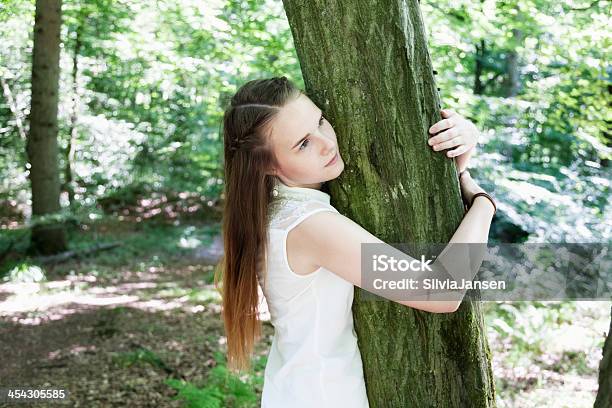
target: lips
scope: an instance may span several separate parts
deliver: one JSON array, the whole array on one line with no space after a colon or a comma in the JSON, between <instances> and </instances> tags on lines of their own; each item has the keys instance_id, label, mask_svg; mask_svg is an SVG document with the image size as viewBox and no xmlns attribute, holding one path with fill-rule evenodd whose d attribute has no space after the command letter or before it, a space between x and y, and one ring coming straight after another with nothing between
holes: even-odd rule
<instances>
[{"instance_id":1,"label":"lips","mask_svg":"<svg viewBox=\"0 0 612 408\"><path fill-rule=\"evenodd\" d=\"M338 152L336 152L336 153L332 158L325 166L326 167L332 164L337 160L338 156Z\"/></svg>"}]
</instances>

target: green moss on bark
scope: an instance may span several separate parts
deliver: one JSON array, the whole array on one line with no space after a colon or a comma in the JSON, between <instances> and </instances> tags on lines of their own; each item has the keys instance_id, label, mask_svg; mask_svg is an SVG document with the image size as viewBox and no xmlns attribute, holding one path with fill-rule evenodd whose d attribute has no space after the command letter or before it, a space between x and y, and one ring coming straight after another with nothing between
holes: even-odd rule
<instances>
[{"instance_id":1,"label":"green moss on bark","mask_svg":"<svg viewBox=\"0 0 612 408\"><path fill-rule=\"evenodd\" d=\"M308 95L323 111L335 128L346 169L340 177L329 184L333 206L387 243L446 243L462 219L463 211L456 171L453 161L431 150L427 144L429 127L440 119L440 104L426 43L426 37L417 1L383 2L358 1L284 0L285 8L293 35ZM448 315L432 314L411 309L390 301L363 301L360 289L356 288L353 315L364 367L364 374L371 407L494 407L494 389L481 309L478 304L464 303L458 312Z\"/></svg>"}]
</instances>

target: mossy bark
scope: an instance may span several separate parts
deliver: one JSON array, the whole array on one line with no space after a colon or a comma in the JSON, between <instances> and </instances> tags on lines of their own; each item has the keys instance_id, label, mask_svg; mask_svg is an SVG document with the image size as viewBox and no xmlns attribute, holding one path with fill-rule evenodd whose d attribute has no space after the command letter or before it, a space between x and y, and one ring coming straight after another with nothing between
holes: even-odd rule
<instances>
[{"instance_id":1,"label":"mossy bark","mask_svg":"<svg viewBox=\"0 0 612 408\"><path fill-rule=\"evenodd\" d=\"M603 356L599 368L599 386L594 408L607 408L612 407L612 320L603 349Z\"/></svg>"},{"instance_id":2,"label":"mossy bark","mask_svg":"<svg viewBox=\"0 0 612 408\"><path fill-rule=\"evenodd\" d=\"M57 115L58 111L59 67L61 16L61 0L37 0L36 4L33 47L31 112L29 117L30 127L27 142L27 153L30 166L30 178L32 190L32 215L39 216L56 213L60 210L60 190L58 160L58 145L57 141L58 131ZM66 249L66 235L62 224L48 224L33 226L31 238L31 251L46 254L59 252Z\"/></svg>"},{"instance_id":3,"label":"mossy bark","mask_svg":"<svg viewBox=\"0 0 612 408\"><path fill-rule=\"evenodd\" d=\"M433 152L427 144L429 127L440 119L440 106L418 1L284 0L285 9L293 35L308 95L323 111L335 128L345 165L343 175L329 184L332 203L339 211L388 243L440 243L448 241L462 219L463 211L455 164L442 154ZM356 288L353 310L369 400L371 407L491 407L495 405L492 371L481 306L477 303L464 302L456 313L443 315L422 312L388 301L361 301L362 291Z\"/></svg>"}]
</instances>

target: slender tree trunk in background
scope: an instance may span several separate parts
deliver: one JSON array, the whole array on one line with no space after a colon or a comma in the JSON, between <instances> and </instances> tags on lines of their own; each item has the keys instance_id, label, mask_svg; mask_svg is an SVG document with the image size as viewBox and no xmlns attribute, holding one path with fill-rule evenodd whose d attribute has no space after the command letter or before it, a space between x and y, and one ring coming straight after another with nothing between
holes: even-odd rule
<instances>
[{"instance_id":1,"label":"slender tree trunk in background","mask_svg":"<svg viewBox=\"0 0 612 408\"><path fill-rule=\"evenodd\" d=\"M72 110L70 118L70 125L68 135L68 140L66 148L64 152L65 158L64 179L64 188L68 195L69 201L72 206L74 200L74 191L73 178L71 164L73 159L74 153L73 143L76 139L77 135L78 105L79 98L78 91L78 58L81 46L81 41L80 37L81 33L81 26L78 26L76 32L75 44L73 57L72 78L73 89L72 90Z\"/></svg>"},{"instance_id":2,"label":"slender tree trunk in background","mask_svg":"<svg viewBox=\"0 0 612 408\"><path fill-rule=\"evenodd\" d=\"M602 133L604 144L608 147L612 147L612 134L608 131L612 129L612 120L605 119L606 127L605 129L602 129ZM612 111L612 84L609 83L606 88L607 95L606 95L608 102L608 109ZM609 167L609 159L602 159L601 162L603 167Z\"/></svg>"},{"instance_id":3,"label":"slender tree trunk in background","mask_svg":"<svg viewBox=\"0 0 612 408\"><path fill-rule=\"evenodd\" d=\"M22 115L18 108L14 98L7 80L4 76L4 72L6 72L6 68L0 67L0 83L2 86L3 92L7 101L9 108L11 112L14 116L17 129L19 134L22 139L26 139L27 138L24 126L23 124Z\"/></svg>"},{"instance_id":4,"label":"slender tree trunk in background","mask_svg":"<svg viewBox=\"0 0 612 408\"><path fill-rule=\"evenodd\" d=\"M612 320L603 349L603 355L599 370L599 387L595 403L593 408L607 408L612 407Z\"/></svg>"},{"instance_id":5,"label":"slender tree trunk in background","mask_svg":"<svg viewBox=\"0 0 612 408\"><path fill-rule=\"evenodd\" d=\"M517 29L512 29L513 44L514 44L513 48L508 53L506 60L506 71L503 84L504 94L507 97L512 97L518 95L519 85L519 73L518 54L516 50L517 49L522 38L522 32Z\"/></svg>"},{"instance_id":6,"label":"slender tree trunk in background","mask_svg":"<svg viewBox=\"0 0 612 408\"><path fill-rule=\"evenodd\" d=\"M10 86L7 80L8 74L8 70L4 67L0 67L0 83L6 100L10 110L14 117L19 136L24 140L27 140L26 130L25 130L23 117L22 112L20 112L14 97L13 96ZM12 181L9 179L7 187L7 191L12 191ZM28 170L26 166L24 166L24 171Z\"/></svg>"},{"instance_id":7,"label":"slender tree trunk in background","mask_svg":"<svg viewBox=\"0 0 612 408\"><path fill-rule=\"evenodd\" d=\"M365 0L284 0L285 9L293 35L308 95L324 112L334 126L346 166L343 174L329 185L332 202L336 208L387 243L447 243L463 217L463 211L456 171L452 161L431 150L427 144L429 126L441 119L439 102L418 1L393 1L373 3ZM354 320L364 367L364 373L371 407L494 407L494 385L482 312L479 303L463 302L459 310L452 314L433 314L412 309L390 301L360 301L362 290L355 287Z\"/></svg>"},{"instance_id":8,"label":"slender tree trunk in background","mask_svg":"<svg viewBox=\"0 0 612 408\"><path fill-rule=\"evenodd\" d=\"M484 39L480 41L480 45L476 45L475 63L474 78L474 82L473 93L476 95L480 95L484 93L484 87L481 78L486 50L485 40Z\"/></svg>"},{"instance_id":9,"label":"slender tree trunk in background","mask_svg":"<svg viewBox=\"0 0 612 408\"><path fill-rule=\"evenodd\" d=\"M57 124L60 44L61 12L61 0L36 0L32 72L32 91L29 133L27 143L28 160L31 166L29 176L32 187L32 215L38 216L56 213L60 210L59 194L60 190L58 163ZM64 227L59 224L45 224L32 227L31 249L44 254L59 252L66 249L66 239Z\"/></svg>"}]
</instances>

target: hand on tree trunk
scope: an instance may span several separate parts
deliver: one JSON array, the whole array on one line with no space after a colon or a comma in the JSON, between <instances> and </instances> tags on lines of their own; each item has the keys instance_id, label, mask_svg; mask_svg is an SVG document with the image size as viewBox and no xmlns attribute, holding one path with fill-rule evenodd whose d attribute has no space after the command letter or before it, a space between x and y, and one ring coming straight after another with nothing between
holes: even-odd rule
<instances>
[{"instance_id":1,"label":"hand on tree trunk","mask_svg":"<svg viewBox=\"0 0 612 408\"><path fill-rule=\"evenodd\" d=\"M432 126L429 130L429 134L436 135L429 139L428 144L436 151L451 149L446 152L447 157L456 157L458 170L460 172L464 171L467 167L469 159L477 143L480 132L472 122L453 111L448 109L441 110L443 119Z\"/></svg>"}]
</instances>

